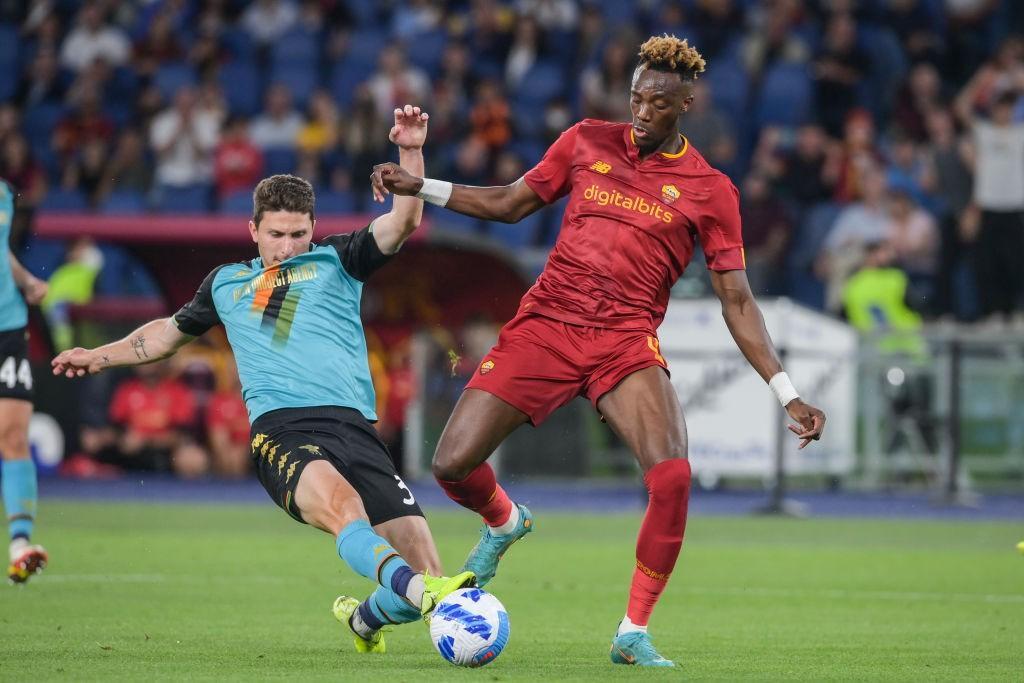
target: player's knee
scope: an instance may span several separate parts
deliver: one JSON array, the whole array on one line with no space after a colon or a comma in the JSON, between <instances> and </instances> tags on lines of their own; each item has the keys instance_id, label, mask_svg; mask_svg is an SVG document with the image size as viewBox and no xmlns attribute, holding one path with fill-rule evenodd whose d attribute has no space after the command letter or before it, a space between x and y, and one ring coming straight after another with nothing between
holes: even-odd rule
<instances>
[{"instance_id":1,"label":"player's knee","mask_svg":"<svg viewBox=\"0 0 1024 683\"><path fill-rule=\"evenodd\" d=\"M432 463L432 472L436 480L445 481L461 481L471 474L473 468L460 463L458 459L438 452L434 456Z\"/></svg>"},{"instance_id":2,"label":"player's knee","mask_svg":"<svg viewBox=\"0 0 1024 683\"><path fill-rule=\"evenodd\" d=\"M645 481L651 498L677 499L682 496L687 495L691 481L691 470L689 462L684 458L673 458L659 463L650 469L645 475Z\"/></svg>"},{"instance_id":3,"label":"player's knee","mask_svg":"<svg viewBox=\"0 0 1024 683\"><path fill-rule=\"evenodd\" d=\"M17 427L13 426L4 427L0 432L0 455L4 459L10 460L27 458L29 454L29 447L26 430L19 426Z\"/></svg>"}]
</instances>

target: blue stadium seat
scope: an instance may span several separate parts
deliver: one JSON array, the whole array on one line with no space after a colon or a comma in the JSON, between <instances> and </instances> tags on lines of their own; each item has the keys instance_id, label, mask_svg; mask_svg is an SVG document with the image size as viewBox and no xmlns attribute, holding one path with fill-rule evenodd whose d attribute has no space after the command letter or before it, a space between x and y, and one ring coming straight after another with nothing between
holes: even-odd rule
<instances>
[{"instance_id":1,"label":"blue stadium seat","mask_svg":"<svg viewBox=\"0 0 1024 683\"><path fill-rule=\"evenodd\" d=\"M260 110L262 102L262 79L258 70L253 63L245 61L234 61L222 65L219 70L218 79L227 100L229 110L232 114L250 117L256 114Z\"/></svg>"},{"instance_id":2,"label":"blue stadium seat","mask_svg":"<svg viewBox=\"0 0 1024 683\"><path fill-rule=\"evenodd\" d=\"M236 61L245 62L251 62L255 61L257 54L257 48L252 38L247 31L238 26L229 26L225 27L220 37L220 42L224 47Z\"/></svg>"},{"instance_id":3,"label":"blue stadium seat","mask_svg":"<svg viewBox=\"0 0 1024 683\"><path fill-rule=\"evenodd\" d=\"M9 70L0 70L0 103L13 98L16 92L18 83L16 70L11 69Z\"/></svg>"},{"instance_id":4,"label":"blue stadium seat","mask_svg":"<svg viewBox=\"0 0 1024 683\"><path fill-rule=\"evenodd\" d=\"M706 81L715 108L731 118L735 129L739 127L748 104L749 78L744 68L738 61L731 59L716 60L709 65L707 72L701 79Z\"/></svg>"},{"instance_id":5,"label":"blue stadium seat","mask_svg":"<svg viewBox=\"0 0 1024 683\"><path fill-rule=\"evenodd\" d=\"M313 92L320 86L318 69L296 65L281 65L273 68L271 76L271 83L283 83L287 85L293 97L295 103L300 109L305 108Z\"/></svg>"},{"instance_id":6,"label":"blue stadium seat","mask_svg":"<svg viewBox=\"0 0 1024 683\"><path fill-rule=\"evenodd\" d=\"M142 193L130 190L118 190L110 193L101 203L99 208L102 213L114 215L123 214L131 214L142 213L146 211L147 205L146 198Z\"/></svg>"},{"instance_id":7,"label":"blue stadium seat","mask_svg":"<svg viewBox=\"0 0 1024 683\"><path fill-rule=\"evenodd\" d=\"M776 125L795 127L806 123L810 118L813 101L813 89L808 67L802 65L786 64L776 64L767 71L762 82L755 111L755 122L757 126Z\"/></svg>"},{"instance_id":8,"label":"blue stadium seat","mask_svg":"<svg viewBox=\"0 0 1024 683\"><path fill-rule=\"evenodd\" d=\"M244 215L251 215L253 210L253 196L251 192L245 191L237 191L229 194L221 199L219 205L220 212L225 214Z\"/></svg>"},{"instance_id":9,"label":"blue stadium seat","mask_svg":"<svg viewBox=\"0 0 1024 683\"><path fill-rule=\"evenodd\" d=\"M178 213L186 214L207 213L211 207L211 188L206 185L191 185L182 187L164 186L158 187L155 193L157 210L166 213Z\"/></svg>"},{"instance_id":10,"label":"blue stadium seat","mask_svg":"<svg viewBox=\"0 0 1024 683\"><path fill-rule=\"evenodd\" d=\"M98 245L104 259L103 266L96 279L95 294L102 296L160 296L160 288L146 267L135 256L122 246L102 243Z\"/></svg>"},{"instance_id":11,"label":"blue stadium seat","mask_svg":"<svg viewBox=\"0 0 1024 683\"><path fill-rule=\"evenodd\" d=\"M301 27L297 27L290 30L274 42L271 52L271 63L276 69L283 66L302 67L309 69L315 69L319 63L320 55L320 40L316 34Z\"/></svg>"},{"instance_id":12,"label":"blue stadium seat","mask_svg":"<svg viewBox=\"0 0 1024 683\"><path fill-rule=\"evenodd\" d=\"M363 64L343 59L336 64L330 76L330 92L340 106L347 107L352 103L355 92L360 84L367 80L371 73Z\"/></svg>"},{"instance_id":13,"label":"blue stadium seat","mask_svg":"<svg viewBox=\"0 0 1024 683\"><path fill-rule=\"evenodd\" d=\"M516 99L533 103L545 103L561 95L567 95L567 84L562 66L556 62L537 61L527 72L514 93Z\"/></svg>"},{"instance_id":14,"label":"blue stadium seat","mask_svg":"<svg viewBox=\"0 0 1024 683\"><path fill-rule=\"evenodd\" d=\"M420 33L410 37L408 44L415 47L414 63L420 68L427 72L430 77L436 77L440 73L441 60L444 54L444 50L450 39L446 32L440 29L436 29L431 31Z\"/></svg>"},{"instance_id":15,"label":"blue stadium seat","mask_svg":"<svg viewBox=\"0 0 1024 683\"><path fill-rule=\"evenodd\" d=\"M325 191L316 194L316 210L318 215L337 214L350 214L355 212L356 208L356 201L353 193L345 191Z\"/></svg>"},{"instance_id":16,"label":"blue stadium seat","mask_svg":"<svg viewBox=\"0 0 1024 683\"><path fill-rule=\"evenodd\" d=\"M376 68L378 57L383 48L389 41L386 33L378 30L362 29L350 35L348 49L343 59L347 62L358 64L371 72Z\"/></svg>"},{"instance_id":17,"label":"blue stadium seat","mask_svg":"<svg viewBox=\"0 0 1024 683\"><path fill-rule=\"evenodd\" d=\"M535 244L539 236L545 220L544 210L540 210L513 224L497 222L488 222L487 231L489 235L506 246L515 249L519 249L531 246Z\"/></svg>"},{"instance_id":18,"label":"blue stadium seat","mask_svg":"<svg viewBox=\"0 0 1024 683\"><path fill-rule=\"evenodd\" d=\"M53 131L64 115L64 106L56 103L41 103L28 108L22 115L22 131L25 135L30 145L34 150L40 147L50 148L50 139Z\"/></svg>"},{"instance_id":19,"label":"blue stadium seat","mask_svg":"<svg viewBox=\"0 0 1024 683\"><path fill-rule=\"evenodd\" d=\"M194 69L189 65L182 63L166 63L158 68L154 76L154 83L166 100L171 101L178 90L187 86L195 86L197 79Z\"/></svg>"},{"instance_id":20,"label":"blue stadium seat","mask_svg":"<svg viewBox=\"0 0 1024 683\"><path fill-rule=\"evenodd\" d=\"M264 159L264 172L266 176L293 172L297 164L297 154L295 150L290 148L271 148L263 151Z\"/></svg>"},{"instance_id":21,"label":"blue stadium seat","mask_svg":"<svg viewBox=\"0 0 1024 683\"><path fill-rule=\"evenodd\" d=\"M77 190L71 189L65 189L58 187L53 187L48 190L44 196L40 204L40 209L45 211L73 212L88 210L88 201L84 194Z\"/></svg>"},{"instance_id":22,"label":"blue stadium seat","mask_svg":"<svg viewBox=\"0 0 1024 683\"><path fill-rule=\"evenodd\" d=\"M16 76L19 72L19 59L20 42L18 29L16 25L5 23L0 23L0 71L13 73Z\"/></svg>"}]
</instances>

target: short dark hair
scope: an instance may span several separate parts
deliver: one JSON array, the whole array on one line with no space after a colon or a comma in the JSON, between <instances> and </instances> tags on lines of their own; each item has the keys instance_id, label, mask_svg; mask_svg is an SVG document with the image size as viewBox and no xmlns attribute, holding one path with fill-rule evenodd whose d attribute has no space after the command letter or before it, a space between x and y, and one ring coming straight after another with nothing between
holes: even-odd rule
<instances>
[{"instance_id":1,"label":"short dark hair","mask_svg":"<svg viewBox=\"0 0 1024 683\"><path fill-rule=\"evenodd\" d=\"M253 219L254 224L259 225L265 211L284 211L309 214L311 221L315 220L314 208L315 198L313 187L307 180L290 174L279 174L265 178L258 183L253 194L253 202L254 206Z\"/></svg>"}]
</instances>

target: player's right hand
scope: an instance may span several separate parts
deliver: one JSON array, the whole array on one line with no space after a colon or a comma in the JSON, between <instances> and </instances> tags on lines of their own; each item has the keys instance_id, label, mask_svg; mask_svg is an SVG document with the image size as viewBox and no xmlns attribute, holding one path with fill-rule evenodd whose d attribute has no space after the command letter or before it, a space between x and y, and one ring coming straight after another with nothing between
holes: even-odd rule
<instances>
[{"instance_id":1,"label":"player's right hand","mask_svg":"<svg viewBox=\"0 0 1024 683\"><path fill-rule=\"evenodd\" d=\"M103 358L91 350L78 347L62 352L51 361L51 366L55 376L63 375L69 378L81 377L87 374L94 374L100 372L106 365Z\"/></svg>"},{"instance_id":2,"label":"player's right hand","mask_svg":"<svg viewBox=\"0 0 1024 683\"><path fill-rule=\"evenodd\" d=\"M422 188L423 182L422 178L414 176L397 164L390 162L375 165L371 174L370 179L374 197L377 202L383 203L386 194L392 192L397 195L413 196Z\"/></svg>"}]
</instances>

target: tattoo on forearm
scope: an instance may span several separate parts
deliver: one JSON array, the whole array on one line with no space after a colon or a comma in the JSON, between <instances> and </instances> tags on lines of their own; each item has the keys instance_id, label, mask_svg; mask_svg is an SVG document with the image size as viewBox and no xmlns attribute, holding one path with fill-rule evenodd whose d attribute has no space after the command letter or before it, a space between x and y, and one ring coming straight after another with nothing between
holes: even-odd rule
<instances>
[{"instance_id":1,"label":"tattoo on forearm","mask_svg":"<svg viewBox=\"0 0 1024 683\"><path fill-rule=\"evenodd\" d=\"M110 365L110 361L109 356L105 355L103 355L101 361L101 365L105 367Z\"/></svg>"},{"instance_id":2,"label":"tattoo on forearm","mask_svg":"<svg viewBox=\"0 0 1024 683\"><path fill-rule=\"evenodd\" d=\"M140 334L139 336L131 340L131 345L138 359L148 359L149 357L145 347L145 337Z\"/></svg>"}]
</instances>

